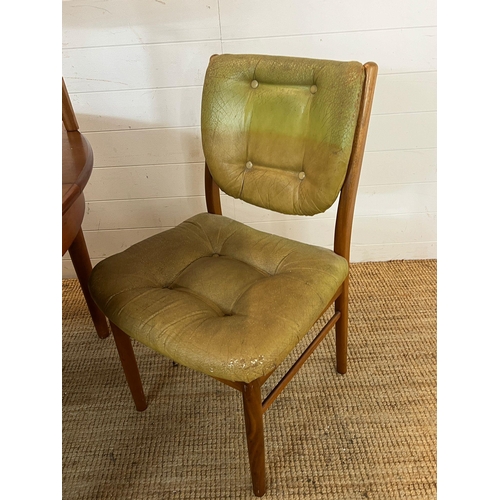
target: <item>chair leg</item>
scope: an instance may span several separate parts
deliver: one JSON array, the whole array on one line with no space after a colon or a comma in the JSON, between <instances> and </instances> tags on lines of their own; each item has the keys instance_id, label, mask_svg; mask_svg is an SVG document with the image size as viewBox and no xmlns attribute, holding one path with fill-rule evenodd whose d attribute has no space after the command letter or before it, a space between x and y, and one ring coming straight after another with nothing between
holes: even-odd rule
<instances>
[{"instance_id":1,"label":"chair leg","mask_svg":"<svg viewBox=\"0 0 500 500\"><path fill-rule=\"evenodd\" d=\"M92 319L98 335L102 339L109 337L109 328L105 316L97 306L91 296L88 287L88 282L92 268L87 248L81 227L78 233L68 250L73 264Z\"/></svg>"},{"instance_id":2,"label":"chair leg","mask_svg":"<svg viewBox=\"0 0 500 500\"><path fill-rule=\"evenodd\" d=\"M347 370L347 352L348 330L348 300L349 278L346 278L343 285L343 292L337 299L335 302L335 310L341 313L340 317L336 324L336 360L337 364L336 368L338 373L345 374Z\"/></svg>"},{"instance_id":3,"label":"chair leg","mask_svg":"<svg viewBox=\"0 0 500 500\"><path fill-rule=\"evenodd\" d=\"M260 385L257 380L247 384L243 384L243 397L245 424L251 474L254 494L259 497L263 496L266 491L265 464L265 454L263 424L263 413L262 406Z\"/></svg>"},{"instance_id":4,"label":"chair leg","mask_svg":"<svg viewBox=\"0 0 500 500\"><path fill-rule=\"evenodd\" d=\"M144 394L139 372L130 337L114 324L110 323L120 359L128 385L132 395L137 411L144 411L147 407L147 402Z\"/></svg>"}]
</instances>

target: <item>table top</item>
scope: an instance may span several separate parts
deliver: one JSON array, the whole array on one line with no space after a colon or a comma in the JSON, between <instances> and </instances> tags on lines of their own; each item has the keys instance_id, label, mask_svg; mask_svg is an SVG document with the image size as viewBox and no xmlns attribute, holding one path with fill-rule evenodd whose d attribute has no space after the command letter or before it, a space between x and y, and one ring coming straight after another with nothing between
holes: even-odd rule
<instances>
[{"instance_id":1,"label":"table top","mask_svg":"<svg viewBox=\"0 0 500 500\"><path fill-rule=\"evenodd\" d=\"M62 214L66 212L83 191L91 175L93 164L93 151L87 139L78 131L67 132L63 125L62 130Z\"/></svg>"}]
</instances>

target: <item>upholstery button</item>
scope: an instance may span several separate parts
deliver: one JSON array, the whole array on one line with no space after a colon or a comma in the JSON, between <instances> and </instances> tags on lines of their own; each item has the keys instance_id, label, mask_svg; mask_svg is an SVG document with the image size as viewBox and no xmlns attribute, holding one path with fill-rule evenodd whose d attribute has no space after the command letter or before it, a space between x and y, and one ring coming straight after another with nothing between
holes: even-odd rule
<instances>
[{"instance_id":1,"label":"upholstery button","mask_svg":"<svg viewBox=\"0 0 500 500\"><path fill-rule=\"evenodd\" d=\"M215 253L211 256L214 257L219 257L219 254L217 253Z\"/></svg>"},{"instance_id":2,"label":"upholstery button","mask_svg":"<svg viewBox=\"0 0 500 500\"><path fill-rule=\"evenodd\" d=\"M301 171L298 175L299 179L302 180L305 178L305 172Z\"/></svg>"},{"instance_id":3,"label":"upholstery button","mask_svg":"<svg viewBox=\"0 0 500 500\"><path fill-rule=\"evenodd\" d=\"M246 167L247 169L251 169L253 166L252 162L251 161L247 161L246 163Z\"/></svg>"},{"instance_id":4,"label":"upholstery button","mask_svg":"<svg viewBox=\"0 0 500 500\"><path fill-rule=\"evenodd\" d=\"M257 80L252 80L251 85L251 87L255 89L256 88L257 88L259 84Z\"/></svg>"},{"instance_id":5,"label":"upholstery button","mask_svg":"<svg viewBox=\"0 0 500 500\"><path fill-rule=\"evenodd\" d=\"M310 90L311 94L315 94L317 91L318 90L316 85L312 85L310 88Z\"/></svg>"}]
</instances>

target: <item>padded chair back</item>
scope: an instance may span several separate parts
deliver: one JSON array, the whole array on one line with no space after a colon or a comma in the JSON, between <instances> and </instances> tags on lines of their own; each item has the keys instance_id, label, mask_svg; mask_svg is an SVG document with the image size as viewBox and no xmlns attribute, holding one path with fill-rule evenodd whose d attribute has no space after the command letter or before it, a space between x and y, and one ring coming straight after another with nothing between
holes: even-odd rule
<instances>
[{"instance_id":1,"label":"padded chair back","mask_svg":"<svg viewBox=\"0 0 500 500\"><path fill-rule=\"evenodd\" d=\"M206 73L202 103L202 143L207 164L214 181L225 193L257 206L288 214L313 215L327 210L335 201L343 185L351 154L365 77L364 66L357 62L343 62L297 58L226 54L212 57Z\"/></svg>"}]
</instances>

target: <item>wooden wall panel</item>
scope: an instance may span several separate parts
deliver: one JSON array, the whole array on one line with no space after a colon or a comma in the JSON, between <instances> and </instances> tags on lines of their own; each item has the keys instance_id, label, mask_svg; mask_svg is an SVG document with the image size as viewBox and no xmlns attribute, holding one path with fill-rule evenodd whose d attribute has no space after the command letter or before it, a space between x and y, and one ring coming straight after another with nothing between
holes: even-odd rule
<instances>
[{"instance_id":1,"label":"wooden wall panel","mask_svg":"<svg viewBox=\"0 0 500 500\"><path fill-rule=\"evenodd\" d=\"M360 186L358 192L355 210L355 216L391 215L436 212L436 182L430 183L394 184L367 186Z\"/></svg>"},{"instance_id":2,"label":"wooden wall panel","mask_svg":"<svg viewBox=\"0 0 500 500\"><path fill-rule=\"evenodd\" d=\"M332 33L264 38L256 38L237 40L222 40L223 53L245 53L292 56L339 60L375 61L379 66L380 75L395 73L407 73L436 71L436 27L425 27L421 28L413 28Z\"/></svg>"},{"instance_id":3,"label":"wooden wall panel","mask_svg":"<svg viewBox=\"0 0 500 500\"><path fill-rule=\"evenodd\" d=\"M378 151L366 152L364 158L360 181L360 186L367 186L379 184L431 182L435 182L436 178L437 164L437 151L435 147L428 149L417 149Z\"/></svg>"},{"instance_id":4,"label":"wooden wall panel","mask_svg":"<svg viewBox=\"0 0 500 500\"><path fill-rule=\"evenodd\" d=\"M69 92L119 91L137 89L151 89L167 87L198 86L202 85L208 60L213 53L220 53L220 41L205 41L201 42L169 43L145 45L107 46L93 48L63 49L63 74Z\"/></svg>"},{"instance_id":5,"label":"wooden wall panel","mask_svg":"<svg viewBox=\"0 0 500 500\"><path fill-rule=\"evenodd\" d=\"M372 115L366 145L366 152L376 151L422 149L437 148L437 116L436 112L429 112L425 113L415 113Z\"/></svg>"},{"instance_id":6,"label":"wooden wall panel","mask_svg":"<svg viewBox=\"0 0 500 500\"><path fill-rule=\"evenodd\" d=\"M433 71L426 72L387 74L379 75L372 110L372 115L392 113L406 113L432 111L437 111L437 72Z\"/></svg>"},{"instance_id":7,"label":"wooden wall panel","mask_svg":"<svg viewBox=\"0 0 500 500\"><path fill-rule=\"evenodd\" d=\"M351 244L351 262L373 262L393 260L435 259L437 251L437 244L435 240L432 241L425 241L383 244Z\"/></svg>"},{"instance_id":8,"label":"wooden wall panel","mask_svg":"<svg viewBox=\"0 0 500 500\"><path fill-rule=\"evenodd\" d=\"M356 245L373 244L386 245L403 243L436 242L436 213L399 214L372 216L360 216L356 217L353 227L352 244Z\"/></svg>"},{"instance_id":9,"label":"wooden wall panel","mask_svg":"<svg viewBox=\"0 0 500 500\"><path fill-rule=\"evenodd\" d=\"M145 129L165 127L191 127L200 125L200 114L202 86L172 88L114 91L76 93L72 95L72 103L79 122L81 132L92 132Z\"/></svg>"},{"instance_id":10,"label":"wooden wall panel","mask_svg":"<svg viewBox=\"0 0 500 500\"><path fill-rule=\"evenodd\" d=\"M189 217L206 210L205 200L203 196L196 197L156 198L135 200L98 201L86 203L86 211L83 226L83 230L99 230L173 227Z\"/></svg>"},{"instance_id":11,"label":"wooden wall panel","mask_svg":"<svg viewBox=\"0 0 500 500\"><path fill-rule=\"evenodd\" d=\"M204 196L204 163L189 163L185 164L177 164L95 168L85 191L85 197L87 201L103 201L137 199L162 198L193 196Z\"/></svg>"},{"instance_id":12,"label":"wooden wall panel","mask_svg":"<svg viewBox=\"0 0 500 500\"><path fill-rule=\"evenodd\" d=\"M110 132L89 133L85 134L91 144L94 151L95 160L94 167L124 166L139 165L153 165L175 163L195 163L204 162L204 158L201 145L201 135L199 127L185 128L168 128L141 130L142 129Z\"/></svg>"},{"instance_id":13,"label":"wooden wall panel","mask_svg":"<svg viewBox=\"0 0 500 500\"><path fill-rule=\"evenodd\" d=\"M352 1L244 0L193 0L189 2L129 0L69 0L63 2L63 74L82 130L93 146L96 166L85 192L88 210L83 225L93 263L206 209L203 194L203 155L200 131L200 108L203 80L208 60L213 53L257 53L344 60L377 61L380 70L354 222L352 254L353 261L435 257L436 245L436 0L383 0L379 2ZM262 230L331 248L336 204L323 214L310 218L287 216L259 209L222 195L224 214ZM74 276L68 254L63 259L63 276Z\"/></svg>"},{"instance_id":14,"label":"wooden wall panel","mask_svg":"<svg viewBox=\"0 0 500 500\"><path fill-rule=\"evenodd\" d=\"M260 38L318 33L326 33L423 27L436 26L436 6L434 0L385 0L376 2L368 1L338 0L334 2L325 0L307 1L273 0L272 2L265 0L219 0L222 35L224 40L247 38Z\"/></svg>"},{"instance_id":15,"label":"wooden wall panel","mask_svg":"<svg viewBox=\"0 0 500 500\"><path fill-rule=\"evenodd\" d=\"M170 228L168 227L156 228L123 229L115 230L91 230L85 231L86 244L93 249L93 258L100 260L124 250L132 245Z\"/></svg>"},{"instance_id":16,"label":"wooden wall panel","mask_svg":"<svg viewBox=\"0 0 500 500\"><path fill-rule=\"evenodd\" d=\"M219 39L220 33L217 0L189 0L189 2L181 2L177 0L158 0L154 1L136 0L74 0L62 2L63 21L62 40L64 48L93 47L116 45L140 45L152 43L179 42L186 41Z\"/></svg>"}]
</instances>

